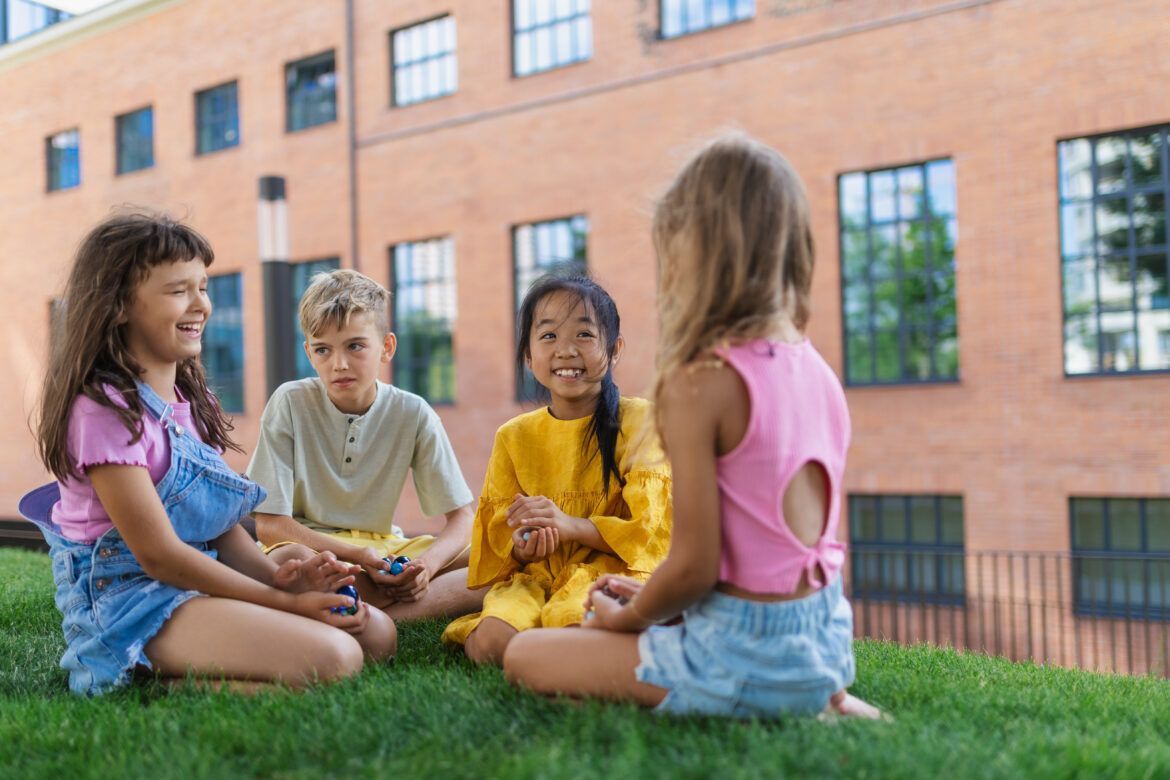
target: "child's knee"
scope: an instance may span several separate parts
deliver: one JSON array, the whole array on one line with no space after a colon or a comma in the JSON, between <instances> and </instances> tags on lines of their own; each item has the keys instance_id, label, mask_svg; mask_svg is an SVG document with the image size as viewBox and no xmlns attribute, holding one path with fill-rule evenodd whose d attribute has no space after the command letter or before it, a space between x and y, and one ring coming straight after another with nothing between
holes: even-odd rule
<instances>
[{"instance_id":1,"label":"child's knee","mask_svg":"<svg viewBox=\"0 0 1170 780\"><path fill-rule=\"evenodd\" d=\"M314 551L302 544L288 544L273 550L267 555L278 565L290 560L307 560L311 558L315 555Z\"/></svg>"},{"instance_id":2,"label":"child's knee","mask_svg":"<svg viewBox=\"0 0 1170 780\"><path fill-rule=\"evenodd\" d=\"M351 635L339 630L323 632L323 634L312 651L310 661L313 673L318 680L324 682L336 681L359 673L363 667L364 659L363 649L359 642Z\"/></svg>"},{"instance_id":3,"label":"child's knee","mask_svg":"<svg viewBox=\"0 0 1170 780\"><path fill-rule=\"evenodd\" d=\"M397 627L393 620L383 611L370 606L370 619L365 630L359 636L359 642L362 646L367 659L376 662L383 662L391 659L396 655L397 647Z\"/></svg>"},{"instance_id":4,"label":"child's knee","mask_svg":"<svg viewBox=\"0 0 1170 780\"><path fill-rule=\"evenodd\" d=\"M477 664L502 664L506 648L518 633L515 628L500 620L493 618L486 618L471 632L465 643L465 653L470 660Z\"/></svg>"}]
</instances>

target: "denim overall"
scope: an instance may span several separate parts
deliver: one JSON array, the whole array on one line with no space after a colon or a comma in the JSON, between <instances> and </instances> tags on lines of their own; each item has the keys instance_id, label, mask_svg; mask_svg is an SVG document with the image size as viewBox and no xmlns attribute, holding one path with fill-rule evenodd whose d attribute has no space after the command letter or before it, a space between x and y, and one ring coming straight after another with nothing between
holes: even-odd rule
<instances>
[{"instance_id":1,"label":"denim overall","mask_svg":"<svg viewBox=\"0 0 1170 780\"><path fill-rule=\"evenodd\" d=\"M152 666L142 650L180 605L202 593L171 586L146 575L116 528L112 528L92 543L67 540L51 522L51 510L61 497L56 481L26 494L20 501L20 513L39 527L50 548L57 606L62 612L66 651L59 665L69 673L69 687L76 694L97 695L127 683L136 665ZM232 528L265 498L264 488L232 472L216 450L173 421L173 409L146 384L138 383L138 392L147 412L166 429L172 455L169 469L155 487L178 538L213 559L218 555L208 544Z\"/></svg>"}]
</instances>

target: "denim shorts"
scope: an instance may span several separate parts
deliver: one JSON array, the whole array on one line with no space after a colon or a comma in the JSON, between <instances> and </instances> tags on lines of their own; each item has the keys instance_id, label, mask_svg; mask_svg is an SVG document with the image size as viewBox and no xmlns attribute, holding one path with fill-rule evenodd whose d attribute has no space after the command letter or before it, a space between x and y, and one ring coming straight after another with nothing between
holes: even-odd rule
<instances>
[{"instance_id":1,"label":"denim shorts","mask_svg":"<svg viewBox=\"0 0 1170 780\"><path fill-rule=\"evenodd\" d=\"M743 718L770 718L785 714L816 714L824 709L832 695L852 684L855 674L852 610L843 594L840 576L826 587L800 600L778 602L754 602L714 591L684 613L684 622L673 626L655 626L639 635L640 663L635 672L637 680L669 690L667 696L655 710L662 713L716 715Z\"/></svg>"}]
</instances>

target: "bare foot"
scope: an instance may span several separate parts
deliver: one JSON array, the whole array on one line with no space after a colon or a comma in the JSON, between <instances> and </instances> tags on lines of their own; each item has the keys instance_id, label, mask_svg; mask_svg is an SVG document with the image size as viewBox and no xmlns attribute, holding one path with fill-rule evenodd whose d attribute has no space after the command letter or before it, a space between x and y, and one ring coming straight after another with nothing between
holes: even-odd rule
<instances>
[{"instance_id":1,"label":"bare foot","mask_svg":"<svg viewBox=\"0 0 1170 780\"><path fill-rule=\"evenodd\" d=\"M829 703L821 714L821 718L827 720L837 717L856 717L871 719L891 720L888 715L884 715L880 710L866 702L842 690L832 696Z\"/></svg>"}]
</instances>

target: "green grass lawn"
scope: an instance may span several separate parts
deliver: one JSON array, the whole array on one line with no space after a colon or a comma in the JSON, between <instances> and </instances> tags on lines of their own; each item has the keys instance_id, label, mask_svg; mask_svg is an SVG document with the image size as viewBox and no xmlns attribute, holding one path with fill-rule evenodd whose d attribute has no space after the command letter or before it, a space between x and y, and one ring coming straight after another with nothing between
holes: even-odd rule
<instances>
[{"instance_id":1,"label":"green grass lawn","mask_svg":"<svg viewBox=\"0 0 1170 780\"><path fill-rule=\"evenodd\" d=\"M354 680L302 694L272 693L249 698L142 684L93 701L70 696L57 662L63 647L47 556L16 550L0 550L0 777L347 777L383 780L448 777L558 777L581 778L833 776L854 777L1170 777L1170 683L1037 667L932 648L859 641L857 694L889 710L895 723L823 722L795 718L773 723L661 718L632 707L590 703L579 706L545 700L509 687L497 669L478 669L439 644L440 622L404 626L400 635L401 654L393 666L369 669Z\"/></svg>"}]
</instances>

